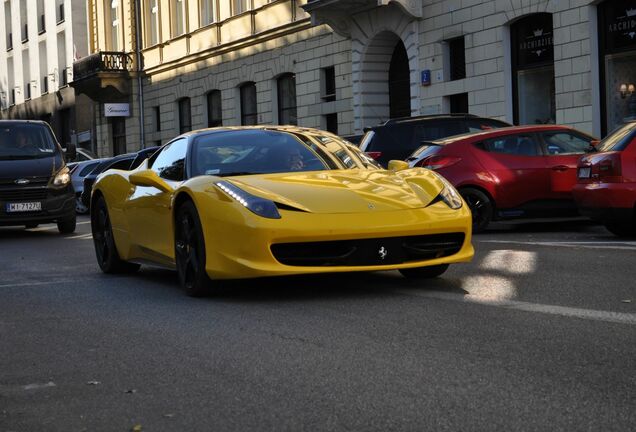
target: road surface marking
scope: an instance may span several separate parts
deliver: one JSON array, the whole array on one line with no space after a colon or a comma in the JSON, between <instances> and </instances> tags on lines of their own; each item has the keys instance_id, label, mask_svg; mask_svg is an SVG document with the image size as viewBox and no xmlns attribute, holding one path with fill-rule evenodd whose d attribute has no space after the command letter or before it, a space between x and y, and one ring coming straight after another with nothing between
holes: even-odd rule
<instances>
[{"instance_id":1,"label":"road surface marking","mask_svg":"<svg viewBox=\"0 0 636 432\"><path fill-rule=\"evenodd\" d=\"M92 233L87 233L89 234L82 234L70 237L64 237L67 239L84 239L84 240L88 239L92 239Z\"/></svg>"},{"instance_id":2,"label":"road surface marking","mask_svg":"<svg viewBox=\"0 0 636 432\"><path fill-rule=\"evenodd\" d=\"M600 241L596 242L582 241L525 241L503 240L477 240L477 243L509 244L536 246L559 247L594 249L604 249L627 250L636 250L636 242L614 241L610 241L604 242Z\"/></svg>"},{"instance_id":3,"label":"road surface marking","mask_svg":"<svg viewBox=\"0 0 636 432\"><path fill-rule=\"evenodd\" d=\"M476 295L464 295L456 293L443 292L439 291L418 291L401 289L396 291L401 294L413 296L443 300L456 301L498 307L515 310L582 319L589 320L632 325L636 325L636 314L578 308L562 306L541 304L493 298L486 298Z\"/></svg>"}]
</instances>

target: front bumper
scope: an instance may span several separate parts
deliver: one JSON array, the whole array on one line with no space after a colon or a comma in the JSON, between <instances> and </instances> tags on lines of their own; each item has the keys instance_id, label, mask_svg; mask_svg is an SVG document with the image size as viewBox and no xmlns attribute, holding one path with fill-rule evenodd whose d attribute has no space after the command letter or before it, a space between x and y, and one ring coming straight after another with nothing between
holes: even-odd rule
<instances>
[{"instance_id":1,"label":"front bumper","mask_svg":"<svg viewBox=\"0 0 636 432\"><path fill-rule=\"evenodd\" d=\"M19 193L12 194L11 198L4 198L0 199L0 225L5 226L16 226L30 224L37 224L55 222L62 219L73 217L75 213L75 194L70 183L67 187L60 189L44 188L40 188L41 194L37 199L35 194L26 194L21 198ZM7 213L7 203L24 202L37 202L41 202L42 210L31 212ZM7 188L2 190L7 193ZM28 192L36 190L32 188ZM12 192L18 191L18 189L14 189Z\"/></svg>"},{"instance_id":2,"label":"front bumper","mask_svg":"<svg viewBox=\"0 0 636 432\"><path fill-rule=\"evenodd\" d=\"M458 210L452 210L440 202L427 208L363 214L315 214L281 210L282 219L268 219L245 213L242 218L225 219L222 224L215 220L214 215L202 216L206 249L206 270L212 279L233 279L302 274L392 270L471 261L474 254L471 238L472 217L467 205ZM281 244L367 239L374 249L368 253L378 254L384 245L391 254L390 242L383 243L381 239L397 237L430 235L448 233L463 233L463 242L457 252L447 256L387 264L361 265L285 265L277 260L272 251L272 245ZM380 239L376 245L375 239Z\"/></svg>"},{"instance_id":3,"label":"front bumper","mask_svg":"<svg viewBox=\"0 0 636 432\"><path fill-rule=\"evenodd\" d=\"M579 183L573 188L572 193L582 215L598 221L624 221L633 220L634 216L634 207L636 203L636 184L630 183L604 183L597 182L593 183Z\"/></svg>"}]
</instances>

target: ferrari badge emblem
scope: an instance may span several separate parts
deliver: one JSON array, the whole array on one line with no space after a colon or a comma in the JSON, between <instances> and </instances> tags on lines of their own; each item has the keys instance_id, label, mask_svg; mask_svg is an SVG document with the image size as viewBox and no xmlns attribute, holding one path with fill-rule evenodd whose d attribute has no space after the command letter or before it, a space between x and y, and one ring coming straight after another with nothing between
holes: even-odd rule
<instances>
[{"instance_id":1,"label":"ferrari badge emblem","mask_svg":"<svg viewBox=\"0 0 636 432\"><path fill-rule=\"evenodd\" d=\"M384 260L388 253L387 249L383 246L379 249L378 253L380 257L380 259Z\"/></svg>"}]
</instances>

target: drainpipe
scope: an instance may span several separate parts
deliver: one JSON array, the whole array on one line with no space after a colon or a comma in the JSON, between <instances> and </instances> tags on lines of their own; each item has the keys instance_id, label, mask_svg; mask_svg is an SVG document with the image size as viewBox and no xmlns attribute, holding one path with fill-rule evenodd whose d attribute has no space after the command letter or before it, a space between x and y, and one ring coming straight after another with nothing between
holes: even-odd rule
<instances>
[{"instance_id":1,"label":"drainpipe","mask_svg":"<svg viewBox=\"0 0 636 432\"><path fill-rule=\"evenodd\" d=\"M142 62L141 47L142 45L140 27L140 0L134 0L134 4L135 10L134 9L135 21L135 46L137 70L138 93L139 103L140 138L141 147L145 148L144 111L144 99L141 72L142 73L143 68Z\"/></svg>"}]
</instances>

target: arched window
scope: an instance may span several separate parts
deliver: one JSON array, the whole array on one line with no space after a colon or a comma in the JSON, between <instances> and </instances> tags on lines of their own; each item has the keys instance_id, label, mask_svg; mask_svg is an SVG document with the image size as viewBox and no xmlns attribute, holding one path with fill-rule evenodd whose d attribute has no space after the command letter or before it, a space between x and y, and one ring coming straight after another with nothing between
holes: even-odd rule
<instances>
[{"instance_id":1,"label":"arched window","mask_svg":"<svg viewBox=\"0 0 636 432\"><path fill-rule=\"evenodd\" d=\"M207 105L208 123L208 127L215 127L222 126L222 112L221 91L217 90L212 90L207 95Z\"/></svg>"},{"instance_id":2,"label":"arched window","mask_svg":"<svg viewBox=\"0 0 636 432\"><path fill-rule=\"evenodd\" d=\"M184 133L192 130L191 109L191 103L190 98L186 98L179 99L178 103L179 123L179 134Z\"/></svg>"},{"instance_id":3,"label":"arched window","mask_svg":"<svg viewBox=\"0 0 636 432\"><path fill-rule=\"evenodd\" d=\"M257 105L256 86L254 82L249 82L240 86L240 98L241 120L241 125L257 125Z\"/></svg>"},{"instance_id":4,"label":"arched window","mask_svg":"<svg viewBox=\"0 0 636 432\"><path fill-rule=\"evenodd\" d=\"M281 76L277 79L278 120L278 123L282 125L297 125L297 113L296 92L295 75L291 73L288 73Z\"/></svg>"},{"instance_id":5,"label":"arched window","mask_svg":"<svg viewBox=\"0 0 636 432\"><path fill-rule=\"evenodd\" d=\"M524 17L511 25L511 50L513 81L514 121L518 124L556 123L553 42L553 32L552 15L548 13L538 13Z\"/></svg>"}]
</instances>

